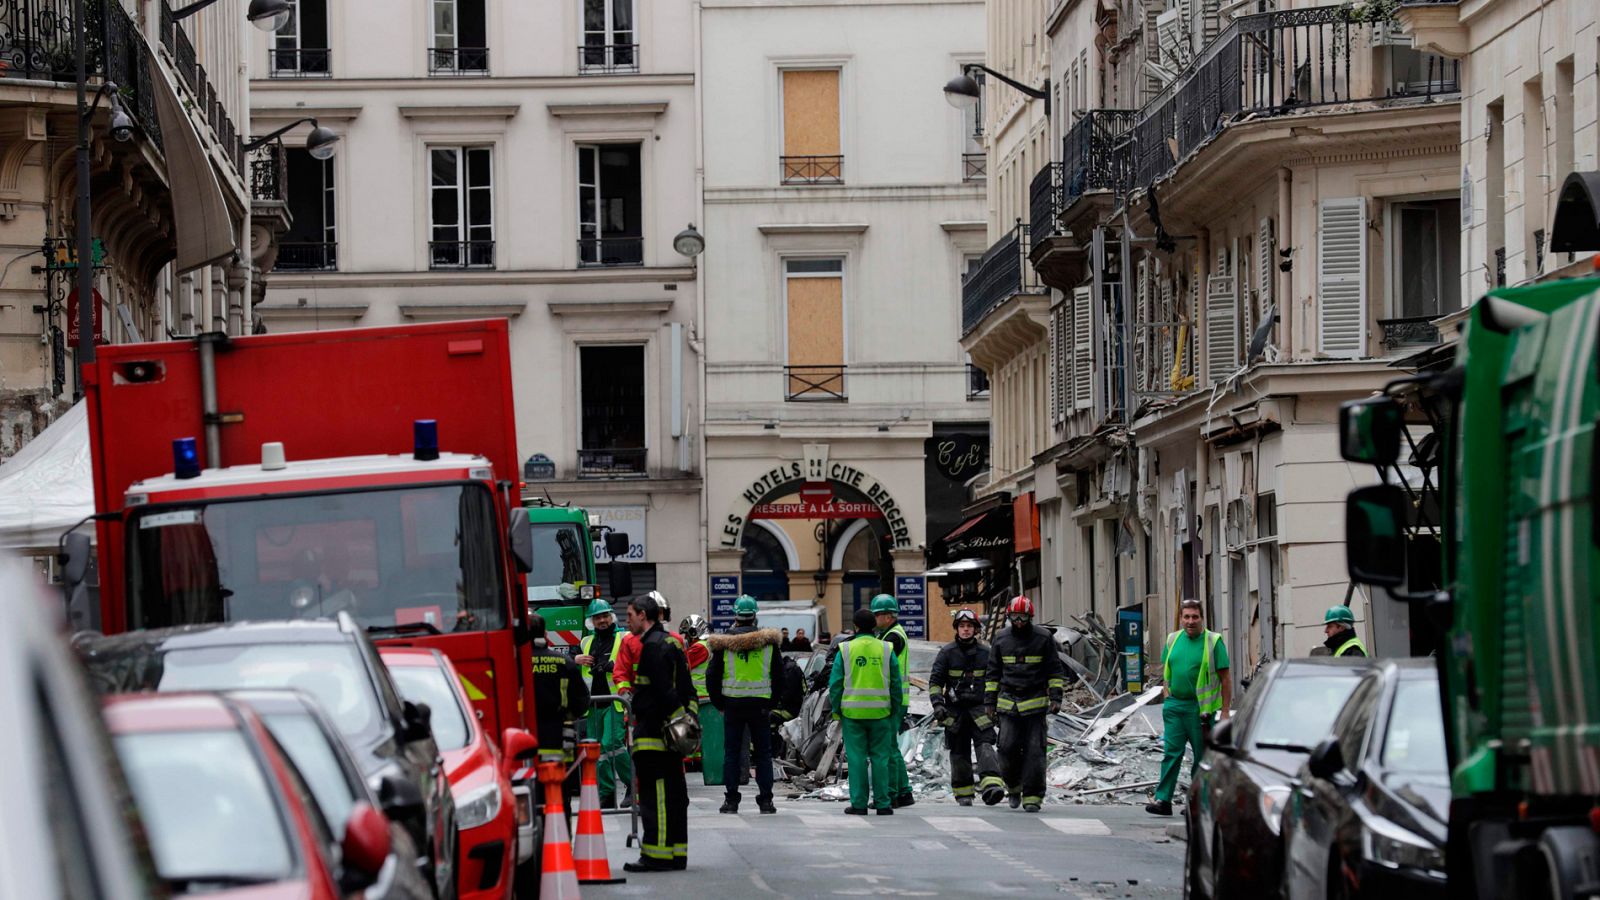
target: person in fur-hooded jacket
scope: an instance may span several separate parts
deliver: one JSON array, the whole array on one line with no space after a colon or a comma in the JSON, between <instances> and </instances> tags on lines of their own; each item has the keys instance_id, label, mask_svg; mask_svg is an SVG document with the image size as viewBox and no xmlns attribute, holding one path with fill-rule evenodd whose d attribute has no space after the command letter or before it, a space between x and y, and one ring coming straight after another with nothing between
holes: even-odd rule
<instances>
[{"instance_id":1,"label":"person in fur-hooded jacket","mask_svg":"<svg viewBox=\"0 0 1600 900\"><path fill-rule=\"evenodd\" d=\"M728 632L707 637L709 654L707 689L712 703L723 715L725 801L719 812L736 815L741 798L739 791L741 748L752 745L758 790L757 805L762 814L777 813L773 800L773 772L769 713L782 697L782 662L779 630L758 628L756 620L757 605L755 599L742 595L735 604L735 624Z\"/></svg>"}]
</instances>

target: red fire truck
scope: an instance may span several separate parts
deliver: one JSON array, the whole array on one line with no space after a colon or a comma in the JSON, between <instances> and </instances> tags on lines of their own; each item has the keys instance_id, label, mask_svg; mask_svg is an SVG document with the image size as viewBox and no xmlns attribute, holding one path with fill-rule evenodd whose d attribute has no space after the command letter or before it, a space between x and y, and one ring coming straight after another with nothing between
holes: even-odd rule
<instances>
[{"instance_id":1,"label":"red fire truck","mask_svg":"<svg viewBox=\"0 0 1600 900\"><path fill-rule=\"evenodd\" d=\"M532 700L522 690L527 663L523 574L530 564L532 540L520 504L507 328L504 319L234 338L209 333L192 340L103 347L84 373L93 458L101 590L96 628L108 632L225 621L317 618L348 611L379 642L438 648L453 660L490 734L511 726L533 728ZM68 548L69 578L86 540Z\"/></svg>"}]
</instances>

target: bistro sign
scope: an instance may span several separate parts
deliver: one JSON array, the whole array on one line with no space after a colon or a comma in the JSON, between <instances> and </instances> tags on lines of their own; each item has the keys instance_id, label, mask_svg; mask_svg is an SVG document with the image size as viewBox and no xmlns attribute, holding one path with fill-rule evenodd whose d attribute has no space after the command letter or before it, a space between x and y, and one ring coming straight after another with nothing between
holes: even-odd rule
<instances>
[{"instance_id":1,"label":"bistro sign","mask_svg":"<svg viewBox=\"0 0 1600 900\"><path fill-rule=\"evenodd\" d=\"M719 543L723 549L737 550L744 527L752 519L769 518L881 518L885 520L896 549L911 548L911 536L904 512L882 482L850 464L828 460L826 444L807 444L803 460L786 461L762 474L743 489L723 524ZM868 503L844 501L836 497L829 502L767 503L762 499L785 493L786 488L798 491L804 483L823 481L851 488L866 496Z\"/></svg>"}]
</instances>

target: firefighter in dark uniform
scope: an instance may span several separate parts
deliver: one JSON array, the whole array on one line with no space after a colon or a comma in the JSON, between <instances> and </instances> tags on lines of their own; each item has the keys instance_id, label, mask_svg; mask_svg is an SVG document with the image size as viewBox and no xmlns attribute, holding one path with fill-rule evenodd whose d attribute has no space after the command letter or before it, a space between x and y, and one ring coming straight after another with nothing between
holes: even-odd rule
<instances>
[{"instance_id":1,"label":"firefighter in dark uniform","mask_svg":"<svg viewBox=\"0 0 1600 900\"><path fill-rule=\"evenodd\" d=\"M687 869L688 834L687 813L689 804L682 754L673 752L666 743L666 725L677 715L697 712L696 693L682 648L670 639L662 624L660 608L653 598L643 596L632 599L628 614L628 630L640 638L640 652L635 671L633 710L634 720L633 761L638 787L641 818L640 859L623 865L631 873Z\"/></svg>"},{"instance_id":2,"label":"firefighter in dark uniform","mask_svg":"<svg viewBox=\"0 0 1600 900\"><path fill-rule=\"evenodd\" d=\"M1049 631L1032 625L1033 605L1029 598L1020 595L1009 602L1007 613L1012 626L997 636L991 648L985 686L985 708L991 718L998 716L1001 767L1011 808L1022 806L1027 812L1040 812L1045 792L1045 760L1048 714L1059 712L1066 674Z\"/></svg>"},{"instance_id":3,"label":"firefighter in dark uniform","mask_svg":"<svg viewBox=\"0 0 1600 900\"><path fill-rule=\"evenodd\" d=\"M980 793L987 805L996 805L1006 794L995 749L996 735L993 719L984 710L984 683L990 656L990 647L978 639L979 621L973 610L961 609L952 614L957 639L941 648L933 664L929 685L935 719L944 725L946 746L950 753L950 776L954 795L959 805L971 807L975 793ZM972 757L974 749L977 755L980 783L975 786Z\"/></svg>"}]
</instances>

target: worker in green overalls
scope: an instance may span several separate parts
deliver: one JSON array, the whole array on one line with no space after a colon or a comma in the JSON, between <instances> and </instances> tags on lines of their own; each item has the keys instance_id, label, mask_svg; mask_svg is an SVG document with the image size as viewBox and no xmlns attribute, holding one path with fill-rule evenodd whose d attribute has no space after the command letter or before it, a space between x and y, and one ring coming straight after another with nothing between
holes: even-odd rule
<instances>
[{"instance_id":1,"label":"worker in green overalls","mask_svg":"<svg viewBox=\"0 0 1600 900\"><path fill-rule=\"evenodd\" d=\"M626 745L624 706L619 701L591 707L585 720L585 737L599 740L602 752L597 771L601 808L617 808L617 784L623 787L623 806L631 805L631 762ZM588 608L586 625L592 631L581 640L580 654L573 659L580 667L582 677L592 696L617 694L613 673L615 656L620 644L614 612L604 599L595 599Z\"/></svg>"},{"instance_id":2,"label":"worker in green overalls","mask_svg":"<svg viewBox=\"0 0 1600 900\"><path fill-rule=\"evenodd\" d=\"M829 699L833 718L841 720L847 762L850 803L844 813L865 816L870 805L881 815L892 815L895 797L893 786L894 759L903 761L896 742L897 724L905 712L898 660L889 643L873 636L874 616L870 610L858 609L855 614L856 634L841 645L829 681Z\"/></svg>"},{"instance_id":3,"label":"worker in green overalls","mask_svg":"<svg viewBox=\"0 0 1600 900\"><path fill-rule=\"evenodd\" d=\"M895 655L898 666L898 680L900 685L902 717L894 719L896 752L892 761L894 807L913 806L914 800L904 759L899 750L898 735L903 726L903 712L909 705L910 694L908 636L903 627L898 624L898 603L892 595L879 594L872 599L870 608L875 618L877 637L889 643Z\"/></svg>"},{"instance_id":4,"label":"worker in green overalls","mask_svg":"<svg viewBox=\"0 0 1600 900\"><path fill-rule=\"evenodd\" d=\"M1167 635L1162 655L1165 697L1162 709L1164 729L1161 774L1153 801L1144 808L1153 815L1171 816L1172 803L1186 746L1192 748L1191 776L1202 754L1202 735L1217 714L1227 717L1231 702L1228 655L1219 633L1204 629L1200 602L1189 598L1180 605L1180 630Z\"/></svg>"}]
</instances>

